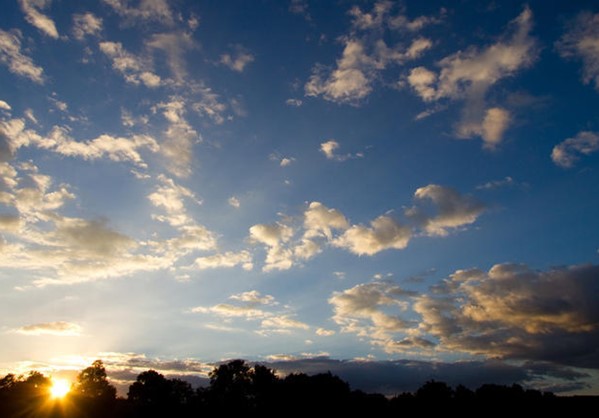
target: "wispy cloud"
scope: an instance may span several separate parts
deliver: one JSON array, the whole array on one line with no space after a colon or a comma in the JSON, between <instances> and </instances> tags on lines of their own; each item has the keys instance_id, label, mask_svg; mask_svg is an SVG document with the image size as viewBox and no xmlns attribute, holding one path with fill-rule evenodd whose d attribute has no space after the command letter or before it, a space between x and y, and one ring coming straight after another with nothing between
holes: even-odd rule
<instances>
[{"instance_id":1,"label":"wispy cloud","mask_svg":"<svg viewBox=\"0 0 599 418\"><path fill-rule=\"evenodd\" d=\"M0 28L0 62L8 67L9 71L15 74L29 79L39 84L43 84L44 80L43 72L43 68L35 64L31 58L21 52L21 34L19 31L7 32Z\"/></svg>"},{"instance_id":2,"label":"wispy cloud","mask_svg":"<svg viewBox=\"0 0 599 418\"><path fill-rule=\"evenodd\" d=\"M54 22L51 18L41 12L43 10L51 6L52 0L19 0L20 7L24 14L27 22L39 29L43 33L51 38L58 39L59 35Z\"/></svg>"},{"instance_id":3,"label":"wispy cloud","mask_svg":"<svg viewBox=\"0 0 599 418\"><path fill-rule=\"evenodd\" d=\"M65 336L80 336L82 329L78 324L61 321L51 322L28 325L16 329L15 332L26 335L38 336L42 335Z\"/></svg>"}]
</instances>

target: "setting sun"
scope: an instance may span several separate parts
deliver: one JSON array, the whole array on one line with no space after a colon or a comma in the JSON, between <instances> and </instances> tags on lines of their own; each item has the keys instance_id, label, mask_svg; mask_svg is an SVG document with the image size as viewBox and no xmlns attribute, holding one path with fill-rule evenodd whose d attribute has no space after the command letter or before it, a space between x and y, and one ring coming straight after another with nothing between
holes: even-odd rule
<instances>
[{"instance_id":1,"label":"setting sun","mask_svg":"<svg viewBox=\"0 0 599 418\"><path fill-rule=\"evenodd\" d=\"M71 386L70 382L64 379L53 379L52 384L50 391L51 397L57 399L62 398L67 395L70 390Z\"/></svg>"}]
</instances>

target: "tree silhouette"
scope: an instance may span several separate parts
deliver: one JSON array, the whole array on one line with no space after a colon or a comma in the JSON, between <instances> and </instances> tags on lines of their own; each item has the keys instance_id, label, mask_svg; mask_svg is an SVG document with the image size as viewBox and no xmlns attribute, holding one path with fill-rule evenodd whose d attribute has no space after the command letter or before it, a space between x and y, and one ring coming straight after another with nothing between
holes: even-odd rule
<instances>
[{"instance_id":1,"label":"tree silhouette","mask_svg":"<svg viewBox=\"0 0 599 418\"><path fill-rule=\"evenodd\" d=\"M73 392L78 395L83 397L88 398L106 401L114 400L116 397L116 388L108 382L106 370L102 361L103 360L95 360L90 367L86 368L80 372L77 378L77 381L73 388Z\"/></svg>"}]
</instances>

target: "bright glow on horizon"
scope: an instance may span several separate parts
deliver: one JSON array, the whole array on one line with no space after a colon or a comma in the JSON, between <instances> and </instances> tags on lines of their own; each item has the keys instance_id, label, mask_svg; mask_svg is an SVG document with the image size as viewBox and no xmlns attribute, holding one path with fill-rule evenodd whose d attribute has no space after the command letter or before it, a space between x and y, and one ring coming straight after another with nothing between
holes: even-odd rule
<instances>
[{"instance_id":1,"label":"bright glow on horizon","mask_svg":"<svg viewBox=\"0 0 599 418\"><path fill-rule=\"evenodd\" d=\"M64 398L69 392L71 388L71 382L65 379L52 379L52 385L50 388L50 394L52 398L59 399Z\"/></svg>"}]
</instances>

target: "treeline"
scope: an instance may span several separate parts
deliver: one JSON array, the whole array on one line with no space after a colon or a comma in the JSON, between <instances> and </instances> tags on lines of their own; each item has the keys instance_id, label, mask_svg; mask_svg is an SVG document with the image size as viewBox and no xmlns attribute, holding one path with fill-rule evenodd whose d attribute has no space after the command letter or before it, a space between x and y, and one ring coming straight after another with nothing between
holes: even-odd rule
<instances>
[{"instance_id":1,"label":"treeline","mask_svg":"<svg viewBox=\"0 0 599 418\"><path fill-rule=\"evenodd\" d=\"M403 393L391 398L378 394L367 394L358 390L352 391L347 383L331 373L326 373L309 376L305 374L290 374L283 378L277 376L274 370L262 365L251 366L243 360L234 360L216 367L210 374L210 386L195 389L187 382L180 379L169 379L154 370L142 371L128 390L127 398L118 398L115 387L110 384L102 361L97 360L89 367L80 372L68 395L60 399L50 398L51 379L38 372L32 372L27 376L7 375L0 380L0 417L12 418L27 417L59 418L200 417L215 414L256 413L266 415L281 415L358 413L373 417L396 417L409 412L466 412L473 413L522 412L522 407L533 408L536 412L566 409L596 407L599 400L595 397L582 397L564 398L535 390L525 389L518 385L507 386L487 384L473 391L463 386L452 388L446 383L432 380L427 382L414 393Z\"/></svg>"}]
</instances>

